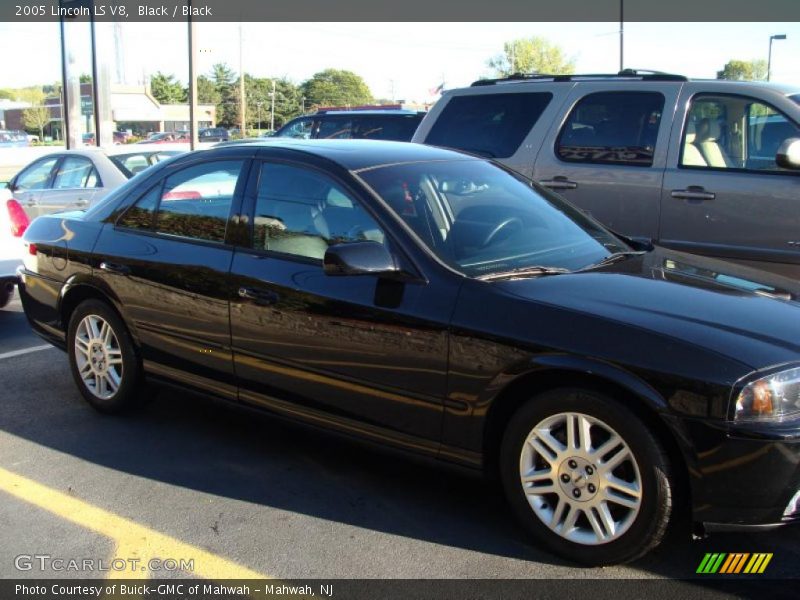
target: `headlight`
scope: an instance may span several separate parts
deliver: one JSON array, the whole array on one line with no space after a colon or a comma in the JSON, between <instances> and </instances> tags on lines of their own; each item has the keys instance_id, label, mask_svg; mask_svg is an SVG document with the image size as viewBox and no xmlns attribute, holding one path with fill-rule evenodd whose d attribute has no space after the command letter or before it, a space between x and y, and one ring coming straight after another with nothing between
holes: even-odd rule
<instances>
[{"instance_id":1,"label":"headlight","mask_svg":"<svg viewBox=\"0 0 800 600\"><path fill-rule=\"evenodd\" d=\"M788 420L800 416L800 368L793 368L758 379L747 384L741 391L736 399L735 420L740 421L748 420L753 421L761 420L772 421L779 421Z\"/></svg>"}]
</instances>

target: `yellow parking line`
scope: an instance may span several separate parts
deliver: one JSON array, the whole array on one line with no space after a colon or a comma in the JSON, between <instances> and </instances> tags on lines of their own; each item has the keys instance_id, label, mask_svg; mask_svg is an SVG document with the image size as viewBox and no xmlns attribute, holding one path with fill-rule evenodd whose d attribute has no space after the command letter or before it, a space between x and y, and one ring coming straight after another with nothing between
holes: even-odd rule
<instances>
[{"instance_id":1,"label":"yellow parking line","mask_svg":"<svg viewBox=\"0 0 800 600\"><path fill-rule=\"evenodd\" d=\"M188 544L78 499L6 470L0 467L0 491L5 492L24 502L34 505L63 519L112 539L115 543L115 557L125 560L140 559L140 565L146 566L151 559L194 560L194 569L190 574L196 577L213 580L234 579L265 579L269 577L249 569L239 564ZM146 572L135 572L127 571L110 571L112 577L133 578L147 576Z\"/></svg>"}]
</instances>

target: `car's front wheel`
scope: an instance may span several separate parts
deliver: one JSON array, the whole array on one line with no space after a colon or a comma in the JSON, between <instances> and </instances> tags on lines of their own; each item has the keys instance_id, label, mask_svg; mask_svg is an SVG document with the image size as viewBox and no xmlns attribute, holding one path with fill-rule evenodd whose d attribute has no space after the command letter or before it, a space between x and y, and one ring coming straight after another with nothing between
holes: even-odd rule
<instances>
[{"instance_id":1,"label":"car's front wheel","mask_svg":"<svg viewBox=\"0 0 800 600\"><path fill-rule=\"evenodd\" d=\"M82 302L75 310L70 318L67 343L71 369L77 385L85 399L97 410L107 413L118 413L137 404L141 369L130 334L119 316L104 302L93 299Z\"/></svg>"},{"instance_id":2,"label":"car's front wheel","mask_svg":"<svg viewBox=\"0 0 800 600\"><path fill-rule=\"evenodd\" d=\"M673 493L668 459L659 442L640 418L621 403L607 396L588 389L559 389L536 396L520 408L510 421L503 439L500 470L505 492L516 514L534 537L554 552L570 560L591 565L615 564L632 560L642 555L659 543L665 532L671 511Z\"/></svg>"}]
</instances>

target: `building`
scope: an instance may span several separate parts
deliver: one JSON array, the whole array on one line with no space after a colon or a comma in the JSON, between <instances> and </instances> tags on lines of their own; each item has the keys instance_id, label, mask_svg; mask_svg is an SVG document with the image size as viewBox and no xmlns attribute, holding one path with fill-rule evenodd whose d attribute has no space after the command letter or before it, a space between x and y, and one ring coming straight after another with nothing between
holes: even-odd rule
<instances>
[{"instance_id":1,"label":"building","mask_svg":"<svg viewBox=\"0 0 800 600\"><path fill-rule=\"evenodd\" d=\"M116 130L130 130L135 135L143 136L151 132L188 130L190 121L189 104L161 104L152 95L148 86L112 84L110 92L111 111ZM49 108L52 120L45 130L45 134L57 139L63 137L62 128L62 104L59 95L45 99L44 104ZM92 89L91 83L84 83L80 85L81 91L81 113L84 117L83 131L94 132ZM216 107L211 104L199 104L197 119L199 128L216 126ZM23 107L4 110L6 129L25 129L23 125Z\"/></svg>"}]
</instances>

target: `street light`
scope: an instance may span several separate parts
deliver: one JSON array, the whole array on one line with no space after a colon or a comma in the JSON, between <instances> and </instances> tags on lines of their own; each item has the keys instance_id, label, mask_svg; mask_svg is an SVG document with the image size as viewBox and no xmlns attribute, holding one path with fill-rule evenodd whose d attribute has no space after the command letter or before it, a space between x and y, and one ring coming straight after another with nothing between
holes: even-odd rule
<instances>
[{"instance_id":1,"label":"street light","mask_svg":"<svg viewBox=\"0 0 800 600\"><path fill-rule=\"evenodd\" d=\"M769 39L768 65L767 74L767 81L770 81L771 69L771 62L772 44L773 40L784 40L788 37L784 34L778 34L774 35L771 35Z\"/></svg>"}]
</instances>

